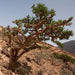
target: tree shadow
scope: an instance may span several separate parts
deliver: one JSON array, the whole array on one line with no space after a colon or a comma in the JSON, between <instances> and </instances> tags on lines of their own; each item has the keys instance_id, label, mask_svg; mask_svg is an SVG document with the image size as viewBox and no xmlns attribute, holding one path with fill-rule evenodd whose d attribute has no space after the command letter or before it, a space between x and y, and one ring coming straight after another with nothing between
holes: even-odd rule
<instances>
[{"instance_id":1,"label":"tree shadow","mask_svg":"<svg viewBox=\"0 0 75 75\"><path fill-rule=\"evenodd\" d=\"M20 75L29 75L29 73L33 73L31 71L31 66L27 66L29 65L26 63L21 63L17 62L16 70L16 74L17 73Z\"/></svg>"}]
</instances>

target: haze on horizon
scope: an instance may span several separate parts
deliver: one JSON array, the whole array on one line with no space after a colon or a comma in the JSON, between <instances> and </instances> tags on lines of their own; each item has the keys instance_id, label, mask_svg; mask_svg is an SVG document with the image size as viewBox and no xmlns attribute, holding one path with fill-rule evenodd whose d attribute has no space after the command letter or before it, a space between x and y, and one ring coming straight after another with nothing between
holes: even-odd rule
<instances>
[{"instance_id":1,"label":"haze on horizon","mask_svg":"<svg viewBox=\"0 0 75 75\"><path fill-rule=\"evenodd\" d=\"M25 17L29 14L31 16L33 16L31 8L32 5L37 3L41 3L45 4L48 8L49 10L53 8L56 12L56 16L54 18L55 20L64 19L62 20L67 19L72 16L73 16L72 24L71 27L66 27L66 29L70 29L73 30L74 36L73 37L69 37L71 38L67 41L71 40L75 40L75 0L0 0L0 25L4 26L4 27L8 25L10 25L12 27L16 25L11 22L14 21L16 19L20 19ZM56 45L52 43L53 42L48 41L46 42L51 43L54 45ZM61 42L65 42L68 40L64 40Z\"/></svg>"}]
</instances>

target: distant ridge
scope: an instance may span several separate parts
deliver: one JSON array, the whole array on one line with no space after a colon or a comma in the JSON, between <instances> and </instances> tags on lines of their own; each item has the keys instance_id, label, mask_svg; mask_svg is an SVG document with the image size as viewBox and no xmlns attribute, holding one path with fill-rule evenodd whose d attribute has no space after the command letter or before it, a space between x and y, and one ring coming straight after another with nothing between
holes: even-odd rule
<instances>
[{"instance_id":1,"label":"distant ridge","mask_svg":"<svg viewBox=\"0 0 75 75\"><path fill-rule=\"evenodd\" d=\"M64 54L68 55L74 58L75 58L75 55L74 54L62 49L63 48L56 47L50 44L44 42L40 42L40 44L51 47L50 49L51 53L55 53Z\"/></svg>"},{"instance_id":2,"label":"distant ridge","mask_svg":"<svg viewBox=\"0 0 75 75\"><path fill-rule=\"evenodd\" d=\"M61 48L62 49L70 53L72 53L73 55L75 55L75 40L73 40L63 43L64 44L64 48ZM59 48L60 48L60 47Z\"/></svg>"}]
</instances>

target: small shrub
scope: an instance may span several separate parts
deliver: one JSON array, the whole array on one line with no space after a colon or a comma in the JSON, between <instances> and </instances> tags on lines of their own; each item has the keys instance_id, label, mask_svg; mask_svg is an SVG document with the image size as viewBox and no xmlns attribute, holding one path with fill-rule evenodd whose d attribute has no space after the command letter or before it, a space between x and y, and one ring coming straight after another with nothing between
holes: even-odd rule
<instances>
[{"instance_id":1,"label":"small shrub","mask_svg":"<svg viewBox=\"0 0 75 75\"><path fill-rule=\"evenodd\" d=\"M39 53L36 55L36 59L45 59L49 58L50 55L47 53L43 54L45 53Z\"/></svg>"},{"instance_id":2,"label":"small shrub","mask_svg":"<svg viewBox=\"0 0 75 75\"><path fill-rule=\"evenodd\" d=\"M71 75L71 72L68 70L61 70L60 73L60 75Z\"/></svg>"},{"instance_id":3,"label":"small shrub","mask_svg":"<svg viewBox=\"0 0 75 75\"><path fill-rule=\"evenodd\" d=\"M42 59L47 60L49 59L50 55L51 54L45 53L37 53L36 57L35 55L35 60L34 61L39 65L43 64L41 62ZM42 60L42 62L43 62L43 61Z\"/></svg>"},{"instance_id":4,"label":"small shrub","mask_svg":"<svg viewBox=\"0 0 75 75\"><path fill-rule=\"evenodd\" d=\"M28 75L29 73L30 71L31 73L31 67L26 67L28 68L20 67L22 68L18 68L17 71L20 75Z\"/></svg>"},{"instance_id":5,"label":"small shrub","mask_svg":"<svg viewBox=\"0 0 75 75\"><path fill-rule=\"evenodd\" d=\"M63 59L64 63L65 62L71 61L69 62L74 63L75 61L75 59L65 54L62 54L54 53L54 57L59 59Z\"/></svg>"}]
</instances>

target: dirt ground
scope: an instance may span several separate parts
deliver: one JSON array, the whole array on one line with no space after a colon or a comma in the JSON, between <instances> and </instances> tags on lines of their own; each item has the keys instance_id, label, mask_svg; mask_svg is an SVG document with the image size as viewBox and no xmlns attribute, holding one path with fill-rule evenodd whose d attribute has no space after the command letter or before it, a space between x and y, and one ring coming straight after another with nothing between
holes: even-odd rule
<instances>
[{"instance_id":1,"label":"dirt ground","mask_svg":"<svg viewBox=\"0 0 75 75\"><path fill-rule=\"evenodd\" d=\"M69 53L58 48L48 44L41 42L43 43L40 43L38 44L44 46L40 49L37 48L23 55L22 56L18 61L17 65L16 70L17 71L13 72L12 71L8 69L9 62L9 58L5 55L2 53L2 47L4 47L6 45L4 41L3 43L0 39L0 75L73 75L74 71L73 72L71 68L71 70L65 67L66 63L63 62L63 60L54 58L53 56L53 52L54 54L55 52L61 54L66 54L74 58L75 58L75 56ZM73 63L74 68L72 69L75 69L75 65Z\"/></svg>"}]
</instances>

